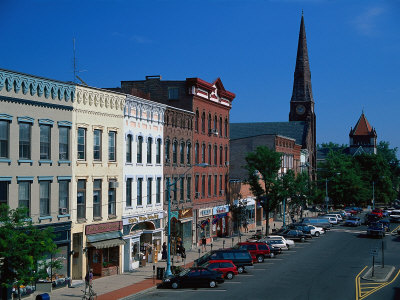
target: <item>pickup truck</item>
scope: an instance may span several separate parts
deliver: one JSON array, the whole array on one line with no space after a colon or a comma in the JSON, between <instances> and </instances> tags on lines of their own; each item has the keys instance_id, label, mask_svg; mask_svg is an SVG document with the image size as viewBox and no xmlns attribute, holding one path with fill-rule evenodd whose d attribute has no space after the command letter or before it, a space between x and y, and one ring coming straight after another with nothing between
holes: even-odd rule
<instances>
[{"instance_id":1,"label":"pickup truck","mask_svg":"<svg viewBox=\"0 0 400 300\"><path fill-rule=\"evenodd\" d=\"M385 229L383 224L381 223L371 223L367 229L367 235L370 236L374 237L378 237L382 238L385 237Z\"/></svg>"}]
</instances>

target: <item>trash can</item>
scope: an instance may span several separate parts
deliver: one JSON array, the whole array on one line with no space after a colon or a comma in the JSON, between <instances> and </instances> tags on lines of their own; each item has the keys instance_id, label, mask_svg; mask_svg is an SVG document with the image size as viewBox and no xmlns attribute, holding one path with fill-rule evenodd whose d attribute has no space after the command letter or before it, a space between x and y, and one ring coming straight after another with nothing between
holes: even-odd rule
<instances>
[{"instance_id":1,"label":"trash can","mask_svg":"<svg viewBox=\"0 0 400 300\"><path fill-rule=\"evenodd\" d=\"M36 300L50 300L50 297L48 293L42 293L44 294L39 294L36 296Z\"/></svg>"},{"instance_id":2,"label":"trash can","mask_svg":"<svg viewBox=\"0 0 400 300\"><path fill-rule=\"evenodd\" d=\"M158 280L162 280L164 276L165 272L165 268L163 267L157 267L157 270L156 277Z\"/></svg>"}]
</instances>

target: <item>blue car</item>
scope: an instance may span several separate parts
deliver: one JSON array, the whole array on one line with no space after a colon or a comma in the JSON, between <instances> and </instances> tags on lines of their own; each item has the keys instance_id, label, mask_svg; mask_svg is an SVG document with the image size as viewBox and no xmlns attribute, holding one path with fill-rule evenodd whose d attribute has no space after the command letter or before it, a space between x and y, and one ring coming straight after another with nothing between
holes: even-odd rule
<instances>
[{"instance_id":1,"label":"blue car","mask_svg":"<svg viewBox=\"0 0 400 300\"><path fill-rule=\"evenodd\" d=\"M360 218L356 217L347 217L349 218L345 221L344 226L359 226L361 225L361 221Z\"/></svg>"}]
</instances>

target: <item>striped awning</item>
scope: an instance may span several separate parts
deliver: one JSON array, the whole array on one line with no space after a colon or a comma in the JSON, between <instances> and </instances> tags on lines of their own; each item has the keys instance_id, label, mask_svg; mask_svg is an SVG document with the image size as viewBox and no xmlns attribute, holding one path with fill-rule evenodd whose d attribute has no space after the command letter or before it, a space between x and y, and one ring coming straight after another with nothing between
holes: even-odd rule
<instances>
[{"instance_id":1,"label":"striped awning","mask_svg":"<svg viewBox=\"0 0 400 300\"><path fill-rule=\"evenodd\" d=\"M97 249L109 248L122 245L125 245L125 241L119 238L115 239L106 240L95 242L89 244Z\"/></svg>"}]
</instances>

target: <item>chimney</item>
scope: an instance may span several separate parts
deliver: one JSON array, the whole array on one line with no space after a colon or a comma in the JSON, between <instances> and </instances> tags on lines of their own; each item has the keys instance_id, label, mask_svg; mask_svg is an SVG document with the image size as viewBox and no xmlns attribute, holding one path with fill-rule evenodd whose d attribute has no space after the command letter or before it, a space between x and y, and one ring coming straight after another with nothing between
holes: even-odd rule
<instances>
[{"instance_id":1,"label":"chimney","mask_svg":"<svg viewBox=\"0 0 400 300\"><path fill-rule=\"evenodd\" d=\"M153 80L151 79L155 80L153 79L160 80L162 79L161 75L152 75L150 76L146 76L146 80Z\"/></svg>"}]
</instances>

